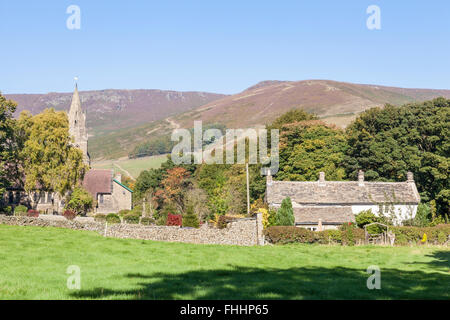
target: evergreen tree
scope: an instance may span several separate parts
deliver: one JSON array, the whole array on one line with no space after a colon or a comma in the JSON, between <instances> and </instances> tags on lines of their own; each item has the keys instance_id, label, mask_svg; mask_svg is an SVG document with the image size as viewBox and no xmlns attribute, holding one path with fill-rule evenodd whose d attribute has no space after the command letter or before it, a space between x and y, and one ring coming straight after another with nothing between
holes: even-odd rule
<instances>
[{"instance_id":1,"label":"evergreen tree","mask_svg":"<svg viewBox=\"0 0 450 320\"><path fill-rule=\"evenodd\" d=\"M198 228L199 226L199 221L197 216L194 212L194 208L193 205L189 205L187 208L186 213L183 217L182 223L183 227L191 227Z\"/></svg>"},{"instance_id":2,"label":"evergreen tree","mask_svg":"<svg viewBox=\"0 0 450 320\"><path fill-rule=\"evenodd\" d=\"M275 225L278 226L294 226L295 222L292 205L291 199L288 197L283 200L280 208L277 212L275 216Z\"/></svg>"}]
</instances>

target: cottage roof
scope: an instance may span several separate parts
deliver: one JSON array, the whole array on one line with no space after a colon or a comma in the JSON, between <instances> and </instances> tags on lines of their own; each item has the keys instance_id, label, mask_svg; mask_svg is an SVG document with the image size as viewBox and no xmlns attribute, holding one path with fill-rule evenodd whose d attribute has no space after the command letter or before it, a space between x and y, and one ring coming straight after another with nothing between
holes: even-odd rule
<instances>
[{"instance_id":1,"label":"cottage roof","mask_svg":"<svg viewBox=\"0 0 450 320\"><path fill-rule=\"evenodd\" d=\"M367 204L371 205L381 203L392 202L402 204L418 204L420 200L414 181L400 182L365 182L361 183L357 181L320 181L310 182L274 181L267 181L267 203L272 204L281 203L284 198L290 197L292 201L301 204L325 204L329 205L336 204L344 205Z\"/></svg>"},{"instance_id":2,"label":"cottage roof","mask_svg":"<svg viewBox=\"0 0 450 320\"><path fill-rule=\"evenodd\" d=\"M91 193L95 197L100 193L105 194L112 193L113 170L107 169L91 169L85 174L83 182L83 187Z\"/></svg>"},{"instance_id":3,"label":"cottage roof","mask_svg":"<svg viewBox=\"0 0 450 320\"><path fill-rule=\"evenodd\" d=\"M340 207L297 207L293 208L295 219L295 223L302 224L317 224L320 218L323 223L335 223L340 224L348 222L355 222L355 218L350 206L344 206Z\"/></svg>"}]
</instances>

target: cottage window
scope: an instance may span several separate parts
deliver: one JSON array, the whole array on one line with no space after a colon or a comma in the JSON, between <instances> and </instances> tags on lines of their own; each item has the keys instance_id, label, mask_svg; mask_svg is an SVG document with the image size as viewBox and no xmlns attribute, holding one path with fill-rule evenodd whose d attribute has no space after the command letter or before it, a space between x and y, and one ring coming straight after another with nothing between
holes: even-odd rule
<instances>
[{"instance_id":1,"label":"cottage window","mask_svg":"<svg viewBox=\"0 0 450 320\"><path fill-rule=\"evenodd\" d=\"M99 202L102 203L104 202L104 199L103 194L100 194L99 197Z\"/></svg>"}]
</instances>

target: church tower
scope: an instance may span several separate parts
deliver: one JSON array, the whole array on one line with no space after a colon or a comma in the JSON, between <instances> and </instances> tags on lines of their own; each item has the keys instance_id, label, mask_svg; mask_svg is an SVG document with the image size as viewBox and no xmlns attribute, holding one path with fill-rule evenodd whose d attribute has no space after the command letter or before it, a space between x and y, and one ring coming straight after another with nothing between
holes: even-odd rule
<instances>
[{"instance_id":1,"label":"church tower","mask_svg":"<svg viewBox=\"0 0 450 320\"><path fill-rule=\"evenodd\" d=\"M73 137L74 141L74 146L82 150L84 163L90 166L90 157L88 151L88 138L86 126L86 113L82 111L80 99L78 91L77 84L74 91L70 108L68 116L69 122L69 134Z\"/></svg>"}]
</instances>

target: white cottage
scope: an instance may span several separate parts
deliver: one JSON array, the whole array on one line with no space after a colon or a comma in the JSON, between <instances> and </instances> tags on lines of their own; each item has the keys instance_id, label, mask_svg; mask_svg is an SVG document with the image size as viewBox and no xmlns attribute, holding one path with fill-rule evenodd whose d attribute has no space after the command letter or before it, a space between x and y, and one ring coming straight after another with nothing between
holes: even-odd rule
<instances>
[{"instance_id":1,"label":"white cottage","mask_svg":"<svg viewBox=\"0 0 450 320\"><path fill-rule=\"evenodd\" d=\"M396 225L401 225L402 221L415 217L420 198L411 172L407 172L407 180L403 182L370 182L364 181L364 173L360 170L357 181L325 181L325 172L320 172L318 181L299 182L289 181L273 181L271 175L267 175L266 200L270 208L280 208L283 198L290 197L292 202L296 225L313 230L335 229L343 223L355 221L354 215L370 208L375 215L382 213L391 217Z\"/></svg>"}]
</instances>

